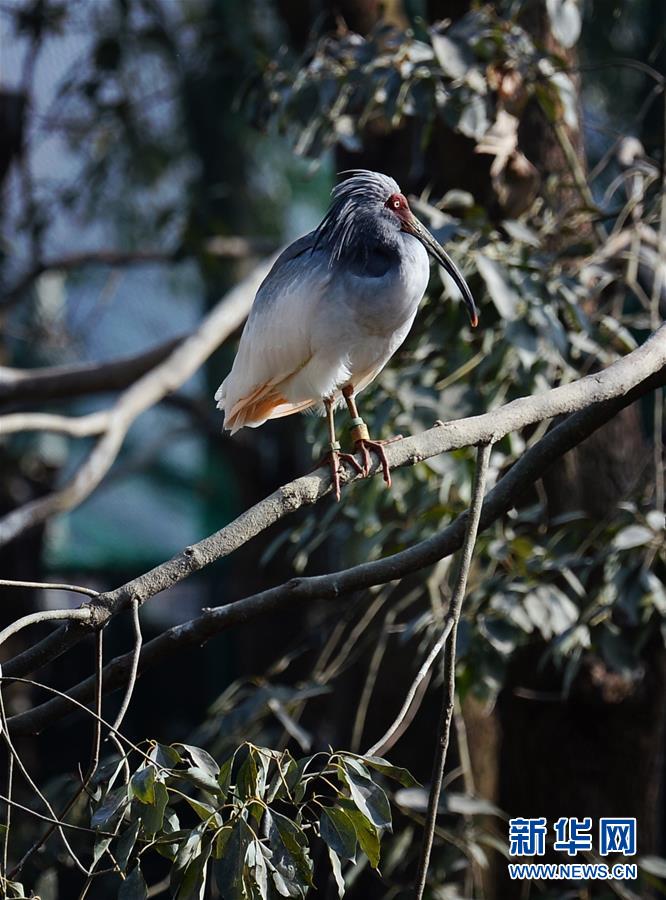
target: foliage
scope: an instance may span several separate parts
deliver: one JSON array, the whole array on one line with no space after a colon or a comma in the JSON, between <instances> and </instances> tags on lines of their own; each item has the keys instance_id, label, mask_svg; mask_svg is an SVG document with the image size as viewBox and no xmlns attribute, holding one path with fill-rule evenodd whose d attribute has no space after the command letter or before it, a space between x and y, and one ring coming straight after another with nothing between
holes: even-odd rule
<instances>
[{"instance_id":1,"label":"foliage","mask_svg":"<svg viewBox=\"0 0 666 900\"><path fill-rule=\"evenodd\" d=\"M346 893L342 867L354 866L364 857L372 868L379 867L382 836L392 828L389 800L380 782L389 778L409 789L416 784L408 772L376 757L365 757L343 752L323 752L295 760L289 751L277 751L245 742L220 765L206 750L192 745L151 743L139 756L138 765L125 781L126 757L109 762L98 770L91 785L91 825L96 831L93 867L109 859L123 879L119 887L118 900L134 900L147 896L143 872L150 854L158 854L169 862L171 896L180 900L204 897L208 877L214 876L221 896L258 900L270 897L304 897L313 883L314 859L325 848L341 897Z\"/></svg>"}]
</instances>

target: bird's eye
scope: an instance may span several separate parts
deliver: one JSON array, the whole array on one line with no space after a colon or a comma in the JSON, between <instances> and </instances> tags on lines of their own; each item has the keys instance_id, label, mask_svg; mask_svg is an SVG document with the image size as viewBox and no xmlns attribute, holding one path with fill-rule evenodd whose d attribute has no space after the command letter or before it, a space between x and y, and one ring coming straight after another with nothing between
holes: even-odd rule
<instances>
[{"instance_id":1,"label":"bird's eye","mask_svg":"<svg viewBox=\"0 0 666 900\"><path fill-rule=\"evenodd\" d=\"M393 206L396 210L400 209L401 205L401 204L399 199L395 199L393 202Z\"/></svg>"}]
</instances>

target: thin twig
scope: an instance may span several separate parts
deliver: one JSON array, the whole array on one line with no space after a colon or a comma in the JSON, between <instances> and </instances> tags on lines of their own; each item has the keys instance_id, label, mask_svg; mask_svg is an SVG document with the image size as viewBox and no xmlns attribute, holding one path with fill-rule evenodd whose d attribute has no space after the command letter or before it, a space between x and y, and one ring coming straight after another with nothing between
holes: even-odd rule
<instances>
[{"instance_id":1,"label":"thin twig","mask_svg":"<svg viewBox=\"0 0 666 900\"><path fill-rule=\"evenodd\" d=\"M13 786L13 770L14 762L13 755L9 753L7 764L7 790L9 801L7 804L7 809L5 823L5 833L3 839L3 859L2 876L4 882L7 878L8 860L8 852L11 823L11 810L12 806L11 802Z\"/></svg>"},{"instance_id":2,"label":"thin twig","mask_svg":"<svg viewBox=\"0 0 666 900\"><path fill-rule=\"evenodd\" d=\"M492 445L488 443L478 449L474 482L464 541L449 613L452 619L452 626L445 645L445 690L438 728L438 741L434 764L424 833L414 893L415 900L421 900L425 888L436 823L439 802L449 742L451 721L454 708L457 629L463 602L483 505L485 486Z\"/></svg>"},{"instance_id":3,"label":"thin twig","mask_svg":"<svg viewBox=\"0 0 666 900\"><path fill-rule=\"evenodd\" d=\"M113 729L112 724L71 695L44 683L38 682L33 679L4 675L0 675L0 686L5 682L22 683L43 690L54 695L64 703L66 707L73 705L79 710L98 719L106 728ZM143 750L120 732L113 732L119 740L125 743L129 749L135 752L148 762L155 763ZM10 726L18 717L14 716L7 721ZM102 672L108 671L108 665ZM94 675L92 684L96 683ZM102 693L106 693L105 685Z\"/></svg>"},{"instance_id":4,"label":"thin twig","mask_svg":"<svg viewBox=\"0 0 666 900\"><path fill-rule=\"evenodd\" d=\"M61 620L65 620L83 622L90 622L93 615L91 608L87 605L76 609L44 610L24 616L4 628L0 633L0 646L10 637L22 629L34 624L38 624L46 621Z\"/></svg>"},{"instance_id":5,"label":"thin twig","mask_svg":"<svg viewBox=\"0 0 666 900\"><path fill-rule=\"evenodd\" d=\"M380 668L388 645L389 634L395 622L397 614L395 608L391 607L386 615L372 655L356 711L350 744L352 752L359 752L368 711Z\"/></svg>"},{"instance_id":6,"label":"thin twig","mask_svg":"<svg viewBox=\"0 0 666 900\"><path fill-rule=\"evenodd\" d=\"M64 828L74 831L103 836L106 834L95 829L74 825L46 815L41 813L0 793L0 801L9 805L13 808L24 812L39 820L50 823L59 829ZM82 871L87 872L84 868Z\"/></svg>"},{"instance_id":7,"label":"thin twig","mask_svg":"<svg viewBox=\"0 0 666 900\"><path fill-rule=\"evenodd\" d=\"M129 707L137 677L141 648L143 643L139 613L139 603L137 599L133 597L132 604L132 619L134 635L134 645L127 686L121 706L112 727L112 733L118 731Z\"/></svg>"},{"instance_id":8,"label":"thin twig","mask_svg":"<svg viewBox=\"0 0 666 900\"><path fill-rule=\"evenodd\" d=\"M393 746L398 736L404 733L404 724L408 716L412 711L412 705L423 681L429 674L435 660L439 657L454 624L452 616L450 612L446 617L442 632L418 672L412 683L401 708L393 722L381 738L367 750L367 755L374 756L380 756Z\"/></svg>"},{"instance_id":9,"label":"thin twig","mask_svg":"<svg viewBox=\"0 0 666 900\"><path fill-rule=\"evenodd\" d=\"M42 802L50 815L57 823L58 832L64 845L72 860L80 871L87 875L87 870L71 847L63 829L62 824L56 815L55 811L48 800L32 778L26 768L11 739L8 727L2 690L0 682L0 720L2 724L2 736L9 752L14 759L25 780Z\"/></svg>"},{"instance_id":10,"label":"thin twig","mask_svg":"<svg viewBox=\"0 0 666 900\"><path fill-rule=\"evenodd\" d=\"M96 715L91 758L87 774L76 791L61 811L57 821L64 823L65 817L73 807L81 795L87 788L96 770L99 763L101 743L101 714L103 691L102 686L103 674L103 631L99 631L96 635L96 682L95 703ZM32 855L42 847L56 828L55 821L26 852L11 872L11 877L16 878Z\"/></svg>"},{"instance_id":11,"label":"thin twig","mask_svg":"<svg viewBox=\"0 0 666 900\"><path fill-rule=\"evenodd\" d=\"M0 579L0 587L12 587L49 590L58 590L70 592L81 593L91 597L99 597L99 592L91 588L71 584L55 583L39 582L16 580Z\"/></svg>"}]
</instances>

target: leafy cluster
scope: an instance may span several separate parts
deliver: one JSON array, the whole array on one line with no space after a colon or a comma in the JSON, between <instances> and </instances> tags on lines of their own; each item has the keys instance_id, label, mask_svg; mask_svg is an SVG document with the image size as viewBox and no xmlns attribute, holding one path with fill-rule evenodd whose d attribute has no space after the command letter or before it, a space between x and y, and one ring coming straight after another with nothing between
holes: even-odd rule
<instances>
[{"instance_id":1,"label":"leafy cluster","mask_svg":"<svg viewBox=\"0 0 666 900\"><path fill-rule=\"evenodd\" d=\"M151 851L170 862L170 895L181 900L203 897L209 872L213 872L221 896L257 900L279 897L304 897L313 882L314 856L319 846L327 851L340 898L346 893L342 868L362 855L373 868L379 867L381 835L391 830L391 812L387 796L379 781L388 777L409 788L417 784L407 771L376 757L364 757L342 752L320 753L295 760L289 751L276 751L245 742L220 766L206 750L187 744L151 744L128 780L123 779L127 764L125 757L105 765L95 776L91 824L97 831L93 860L94 865L108 857L122 877L118 900L134 900L147 896L142 870Z\"/></svg>"},{"instance_id":2,"label":"leafy cluster","mask_svg":"<svg viewBox=\"0 0 666 900\"><path fill-rule=\"evenodd\" d=\"M382 134L401 128L408 120L418 124L421 148L427 143L433 120L439 118L465 136L480 141L497 121L500 109L519 112L531 96L537 95L554 118L563 113L568 122L576 120L575 91L570 78L552 58L537 49L530 35L511 16L503 16L496 6L485 5L466 14L452 25L445 23L406 32L381 22L366 39L351 31L321 38L295 66L268 66L260 87L251 94L254 115L292 137L296 152L319 159L326 149L338 144L360 152L366 130L378 129ZM500 137L515 144L515 132L511 129Z\"/></svg>"}]
</instances>

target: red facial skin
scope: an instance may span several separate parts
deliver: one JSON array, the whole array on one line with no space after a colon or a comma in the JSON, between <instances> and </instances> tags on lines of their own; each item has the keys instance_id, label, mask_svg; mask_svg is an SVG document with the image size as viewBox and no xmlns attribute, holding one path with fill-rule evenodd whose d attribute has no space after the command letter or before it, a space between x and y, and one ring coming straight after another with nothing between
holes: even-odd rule
<instances>
[{"instance_id":1,"label":"red facial skin","mask_svg":"<svg viewBox=\"0 0 666 900\"><path fill-rule=\"evenodd\" d=\"M399 219L404 230L410 231L411 221L413 217L407 200L403 194L399 193L393 193L385 203L385 207L391 210Z\"/></svg>"}]
</instances>

